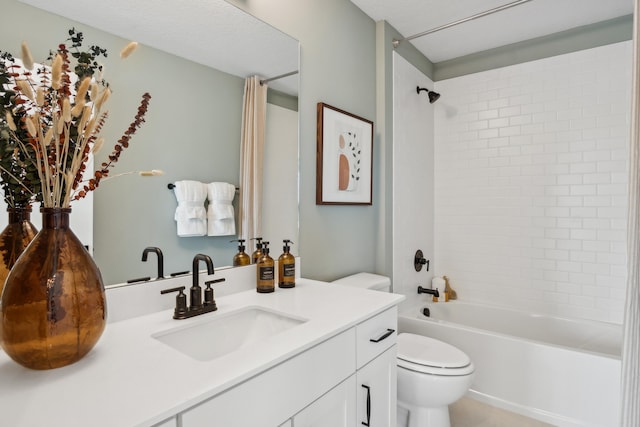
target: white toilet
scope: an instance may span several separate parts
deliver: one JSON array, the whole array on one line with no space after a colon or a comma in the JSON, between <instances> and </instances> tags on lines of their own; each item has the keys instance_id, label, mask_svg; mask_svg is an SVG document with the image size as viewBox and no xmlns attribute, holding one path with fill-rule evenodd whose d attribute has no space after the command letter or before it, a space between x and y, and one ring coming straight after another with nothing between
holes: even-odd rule
<instances>
[{"instance_id":1,"label":"white toilet","mask_svg":"<svg viewBox=\"0 0 640 427\"><path fill-rule=\"evenodd\" d=\"M397 374L398 406L409 411L408 427L450 427L448 406L462 397L470 387L474 371L474 365L468 356L456 347L435 339L410 333L399 333L397 340ZM358 273L335 281L332 283L389 292L391 288L390 279L384 276L367 273Z\"/></svg>"}]
</instances>

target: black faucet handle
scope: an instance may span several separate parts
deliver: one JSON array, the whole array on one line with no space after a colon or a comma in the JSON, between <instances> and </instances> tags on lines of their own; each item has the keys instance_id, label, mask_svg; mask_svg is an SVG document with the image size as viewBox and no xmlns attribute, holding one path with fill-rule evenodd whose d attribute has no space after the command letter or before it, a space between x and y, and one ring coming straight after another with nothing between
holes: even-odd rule
<instances>
[{"instance_id":1,"label":"black faucet handle","mask_svg":"<svg viewBox=\"0 0 640 427\"><path fill-rule=\"evenodd\" d=\"M203 304L206 305L215 305L214 295L214 291L211 287L211 282L207 282L205 283L206 287L204 291L204 299Z\"/></svg>"},{"instance_id":2,"label":"black faucet handle","mask_svg":"<svg viewBox=\"0 0 640 427\"><path fill-rule=\"evenodd\" d=\"M209 305L209 306L213 305L215 308L216 304L214 298L214 291L211 286L212 286L212 284L224 282L227 279L223 278L219 278L221 279L216 279L210 280L205 282L206 287L204 291L204 305Z\"/></svg>"},{"instance_id":3,"label":"black faucet handle","mask_svg":"<svg viewBox=\"0 0 640 427\"><path fill-rule=\"evenodd\" d=\"M218 279L213 279L205 282L205 285L210 286L213 284L224 282L227 280L224 278L220 278Z\"/></svg>"},{"instance_id":4,"label":"black faucet handle","mask_svg":"<svg viewBox=\"0 0 640 427\"><path fill-rule=\"evenodd\" d=\"M429 271L429 263L430 261L425 258L423 252L419 249L418 249L415 254L414 259L414 265L415 271L421 271L424 264L425 266L426 264L426 271Z\"/></svg>"},{"instance_id":5,"label":"black faucet handle","mask_svg":"<svg viewBox=\"0 0 640 427\"><path fill-rule=\"evenodd\" d=\"M185 286L180 286L182 287L178 287L166 289L160 291L161 294L166 294L174 292L178 292L178 295L176 297L176 305L174 311L174 319L182 319L186 318L187 308L187 298L185 294L184 295Z\"/></svg>"}]
</instances>

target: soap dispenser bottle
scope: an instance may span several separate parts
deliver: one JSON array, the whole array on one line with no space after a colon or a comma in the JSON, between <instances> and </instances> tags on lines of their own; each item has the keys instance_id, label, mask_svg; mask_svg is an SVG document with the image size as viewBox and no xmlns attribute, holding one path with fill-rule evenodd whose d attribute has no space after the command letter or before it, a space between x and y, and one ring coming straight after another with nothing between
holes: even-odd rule
<instances>
[{"instance_id":1,"label":"soap dispenser bottle","mask_svg":"<svg viewBox=\"0 0 640 427\"><path fill-rule=\"evenodd\" d=\"M257 292L262 293L267 293L274 292L275 288L275 281L274 260L269 255L269 247L268 249L269 242L262 242L262 253L257 262L256 270L257 278Z\"/></svg>"},{"instance_id":2,"label":"soap dispenser bottle","mask_svg":"<svg viewBox=\"0 0 640 427\"><path fill-rule=\"evenodd\" d=\"M262 256L262 252L263 244L262 242L263 238L261 237L258 237L250 239L253 240L257 240L256 246L256 250L252 253L251 259L251 263L253 264L257 263L259 258Z\"/></svg>"},{"instance_id":3,"label":"soap dispenser bottle","mask_svg":"<svg viewBox=\"0 0 640 427\"><path fill-rule=\"evenodd\" d=\"M295 287L295 257L290 252L290 244L295 243L288 239L284 239L283 252L278 259L278 276L279 280L278 285L281 288L291 288Z\"/></svg>"},{"instance_id":4,"label":"soap dispenser bottle","mask_svg":"<svg viewBox=\"0 0 640 427\"><path fill-rule=\"evenodd\" d=\"M251 259L248 254L245 253L245 244L244 246L245 239L238 239L236 240L231 240L231 243L235 241L239 242L238 248L238 252L233 258L233 267L249 265L251 263Z\"/></svg>"}]
</instances>

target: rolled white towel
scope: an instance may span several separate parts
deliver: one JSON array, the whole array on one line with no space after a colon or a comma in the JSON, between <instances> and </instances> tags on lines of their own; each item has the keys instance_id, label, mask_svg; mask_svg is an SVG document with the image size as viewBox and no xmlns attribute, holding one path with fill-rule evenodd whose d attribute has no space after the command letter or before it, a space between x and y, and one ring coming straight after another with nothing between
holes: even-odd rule
<instances>
[{"instance_id":1,"label":"rolled white towel","mask_svg":"<svg viewBox=\"0 0 640 427\"><path fill-rule=\"evenodd\" d=\"M212 182L207 185L207 197L209 201L207 216L208 221L207 234L211 236L235 235L235 230L234 209L232 203L235 196L235 186L231 184L222 182Z\"/></svg>"},{"instance_id":2,"label":"rolled white towel","mask_svg":"<svg viewBox=\"0 0 640 427\"><path fill-rule=\"evenodd\" d=\"M174 217L177 223L177 235L181 237L206 236L207 231L207 221L206 210L204 205L207 195L207 189L206 185L198 181L183 180L175 182L174 193L178 202Z\"/></svg>"}]
</instances>

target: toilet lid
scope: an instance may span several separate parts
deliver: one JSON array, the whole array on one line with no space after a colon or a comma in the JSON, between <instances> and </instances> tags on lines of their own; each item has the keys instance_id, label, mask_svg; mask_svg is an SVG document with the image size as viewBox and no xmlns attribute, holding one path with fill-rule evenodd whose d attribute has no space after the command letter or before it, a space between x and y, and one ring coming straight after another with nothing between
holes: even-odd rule
<instances>
[{"instance_id":1,"label":"toilet lid","mask_svg":"<svg viewBox=\"0 0 640 427\"><path fill-rule=\"evenodd\" d=\"M444 342L431 338L419 335L407 333L400 333L397 338L397 358L415 365L419 365L437 368L444 368L446 369L467 367L472 364L470 358L463 352L457 348Z\"/></svg>"}]
</instances>

